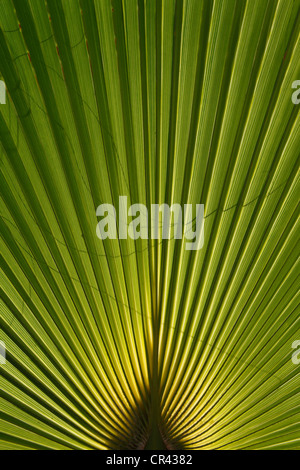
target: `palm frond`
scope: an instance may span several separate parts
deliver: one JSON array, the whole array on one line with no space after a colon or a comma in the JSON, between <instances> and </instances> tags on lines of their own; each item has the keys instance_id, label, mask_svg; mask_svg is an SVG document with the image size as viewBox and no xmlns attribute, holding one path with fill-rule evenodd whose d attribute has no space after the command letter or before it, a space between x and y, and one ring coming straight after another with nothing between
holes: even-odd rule
<instances>
[{"instance_id":1,"label":"palm frond","mask_svg":"<svg viewBox=\"0 0 300 470\"><path fill-rule=\"evenodd\" d=\"M0 0L0 77L7 87L7 103L0 105L0 194L1 266L0 339L6 346L6 363L0 365L0 449L137 449L165 446L170 449L300 449L299 367L292 360L292 342L300 338L299 305L299 168L300 128L299 107L292 102L292 83L300 77L300 0L46 0ZM96 208L104 202L118 207L120 195L127 196L128 204L205 204L204 245L199 251L186 251L185 239L98 239Z\"/></svg>"}]
</instances>

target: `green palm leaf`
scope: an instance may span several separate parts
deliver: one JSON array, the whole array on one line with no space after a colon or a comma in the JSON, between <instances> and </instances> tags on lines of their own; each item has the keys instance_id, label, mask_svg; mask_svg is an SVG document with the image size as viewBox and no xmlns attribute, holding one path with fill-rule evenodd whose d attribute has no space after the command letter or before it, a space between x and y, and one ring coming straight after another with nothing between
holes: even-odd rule
<instances>
[{"instance_id":1,"label":"green palm leaf","mask_svg":"<svg viewBox=\"0 0 300 470\"><path fill-rule=\"evenodd\" d=\"M0 0L0 71L7 88L6 104L0 104L0 190L1 268L0 339L6 346L6 363L0 365L0 449L139 449L144 448L197 449L300 449L299 366L292 361L292 343L300 338L298 278L299 188L298 162L300 143L299 107L292 102L292 83L300 77L300 0L112 0ZM204 248L195 252L186 250L186 239L98 239L96 208L105 202L117 207L121 195L127 196L129 204L205 204Z\"/></svg>"}]
</instances>

